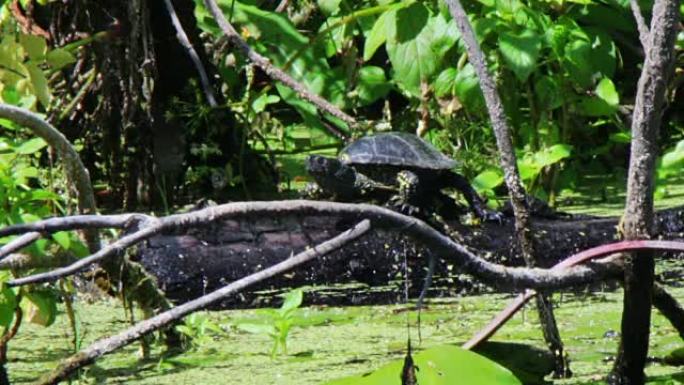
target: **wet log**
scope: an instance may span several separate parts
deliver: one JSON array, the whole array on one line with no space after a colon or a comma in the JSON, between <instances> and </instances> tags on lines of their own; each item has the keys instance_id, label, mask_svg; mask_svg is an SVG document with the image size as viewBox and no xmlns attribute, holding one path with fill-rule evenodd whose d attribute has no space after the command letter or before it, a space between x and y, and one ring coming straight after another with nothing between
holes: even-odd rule
<instances>
[{"instance_id":1,"label":"wet log","mask_svg":"<svg viewBox=\"0 0 684 385\"><path fill-rule=\"evenodd\" d=\"M275 218L249 218L219 221L206 226L187 230L183 233L167 233L151 239L139 247L134 257L158 279L159 285L173 301L184 302L287 258L291 255L333 237L353 225L346 220L328 216L288 216ZM251 307L271 304L274 295L293 287L308 286L306 301L310 303L352 305L357 304L402 302L403 262L406 256L412 296L421 290L430 250L412 242L401 228L392 231L376 229L343 249L318 259L297 270L270 280L237 298L224 302L221 307ZM538 219L534 221L534 236L540 250L539 264L547 268L578 251L616 240L617 217L597 217L577 216L563 219ZM512 220L506 220L503 224L487 223L472 226L450 223L463 244L490 260L513 266L524 265L515 247ZM485 286L471 277L460 274L457 267L439 259L430 296L449 296L486 290ZM671 240L684 239L684 206L660 211L657 215L658 237ZM663 279L678 277L679 271L669 270L663 273ZM680 257L667 252L662 258Z\"/></svg>"}]
</instances>

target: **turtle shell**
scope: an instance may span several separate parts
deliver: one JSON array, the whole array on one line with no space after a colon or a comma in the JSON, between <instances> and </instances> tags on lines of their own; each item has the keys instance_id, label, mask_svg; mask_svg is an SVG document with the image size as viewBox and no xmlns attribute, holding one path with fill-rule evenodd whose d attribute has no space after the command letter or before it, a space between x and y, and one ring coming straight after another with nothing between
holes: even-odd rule
<instances>
[{"instance_id":1,"label":"turtle shell","mask_svg":"<svg viewBox=\"0 0 684 385\"><path fill-rule=\"evenodd\" d=\"M402 132L387 132L361 138L348 145L339 153L339 160L346 164L385 165L435 170L447 170L456 166L457 162L442 153L429 143L415 135Z\"/></svg>"}]
</instances>

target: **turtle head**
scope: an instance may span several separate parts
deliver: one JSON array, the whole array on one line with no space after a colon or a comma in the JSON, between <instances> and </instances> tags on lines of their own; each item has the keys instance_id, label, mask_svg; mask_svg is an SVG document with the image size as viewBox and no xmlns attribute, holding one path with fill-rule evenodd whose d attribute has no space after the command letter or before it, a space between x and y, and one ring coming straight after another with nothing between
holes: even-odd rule
<instances>
[{"instance_id":1,"label":"turtle head","mask_svg":"<svg viewBox=\"0 0 684 385\"><path fill-rule=\"evenodd\" d=\"M309 155L306 160L305 167L308 173L314 177L319 176L332 176L336 174L342 167L342 163L338 159L325 157L318 155Z\"/></svg>"}]
</instances>

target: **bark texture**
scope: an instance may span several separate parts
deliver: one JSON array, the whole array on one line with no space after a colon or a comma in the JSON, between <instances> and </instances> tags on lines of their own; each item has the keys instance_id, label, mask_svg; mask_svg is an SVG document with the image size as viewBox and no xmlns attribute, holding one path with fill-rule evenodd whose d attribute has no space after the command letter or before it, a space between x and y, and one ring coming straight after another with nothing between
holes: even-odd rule
<instances>
[{"instance_id":1,"label":"bark texture","mask_svg":"<svg viewBox=\"0 0 684 385\"><path fill-rule=\"evenodd\" d=\"M632 138L625 213L623 219L623 234L626 239L646 239L653 236L654 224L653 200L655 163L658 153L657 141L665 92L674 55L674 44L677 31L678 13L678 0L657 0L654 5L650 31L646 45L646 58L638 86L632 124ZM621 325L621 340L613 370L609 377L610 384L644 384L644 368L648 351L654 270L653 252L638 252L630 254L625 260L624 293L624 306Z\"/></svg>"}]
</instances>

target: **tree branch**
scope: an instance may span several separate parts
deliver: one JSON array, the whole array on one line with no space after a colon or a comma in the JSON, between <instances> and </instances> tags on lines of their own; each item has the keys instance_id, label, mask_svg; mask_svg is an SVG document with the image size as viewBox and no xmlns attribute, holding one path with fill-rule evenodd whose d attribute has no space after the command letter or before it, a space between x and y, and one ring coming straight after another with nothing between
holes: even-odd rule
<instances>
[{"instance_id":1,"label":"tree branch","mask_svg":"<svg viewBox=\"0 0 684 385\"><path fill-rule=\"evenodd\" d=\"M213 89L210 82L205 69L197 53L188 38L178 17L171 1L172 0L164 0L164 2L173 25L176 30L176 35L180 44L185 48L199 75L203 90L206 98L211 107L215 107L218 105L215 98Z\"/></svg>"},{"instance_id":2,"label":"tree branch","mask_svg":"<svg viewBox=\"0 0 684 385\"><path fill-rule=\"evenodd\" d=\"M0 262L8 255L28 245L41 238L42 234L39 232L28 232L0 247Z\"/></svg>"},{"instance_id":3,"label":"tree branch","mask_svg":"<svg viewBox=\"0 0 684 385\"><path fill-rule=\"evenodd\" d=\"M652 237L654 225L654 176L658 147L657 141L666 89L674 58L674 46L679 18L678 6L679 0L656 0L653 7L651 29L647 36L646 57L638 84L632 122L632 132L625 212L623 218L623 234L626 239L643 239ZM654 253L645 251L628 255L625 259L624 284L625 290L622 316L620 345L613 369L607 381L612 384L638 384L644 382L644 371L648 350L654 276Z\"/></svg>"},{"instance_id":4,"label":"tree branch","mask_svg":"<svg viewBox=\"0 0 684 385\"><path fill-rule=\"evenodd\" d=\"M71 266L60 269L58 274L54 272L25 277L8 282L9 286L39 282L45 282L59 277L68 271L72 273L121 249L132 245L162 231L180 230L227 218L271 215L275 216L287 214L310 215L334 215L354 220L371 219L374 228L402 229L410 236L433 250L439 256L463 268L464 272L475 276L496 287L517 288L554 289L592 282L599 279L618 274L622 270L611 264L593 264L589 266L580 266L560 271L537 268L508 267L487 261L472 252L461 244L444 235L417 218L403 215L392 210L372 205L299 200L273 201L238 202L209 207L201 210L154 219L142 220L143 226L141 230L123 237L101 251L86 258ZM57 217L32 224L28 231L49 228L62 230ZM82 224L88 223L88 217L80 216L78 221ZM94 216L90 219L107 219L107 216ZM52 226L47 226L44 222L49 222ZM4 231L14 233L13 229Z\"/></svg>"},{"instance_id":5,"label":"tree branch","mask_svg":"<svg viewBox=\"0 0 684 385\"><path fill-rule=\"evenodd\" d=\"M311 93L308 89L285 72L271 64L269 60L252 49L241 37L224 16L220 8L214 0L204 0L204 4L229 40L238 46L246 56L266 73L270 77L275 80L279 81L296 92L298 96L313 104L320 109L341 120L348 124L351 128L355 128L359 126L358 122L351 116L318 95Z\"/></svg>"},{"instance_id":6,"label":"tree branch","mask_svg":"<svg viewBox=\"0 0 684 385\"><path fill-rule=\"evenodd\" d=\"M638 31L640 41L643 49L645 53L649 50L648 48L649 30L638 3L638 0L630 0L630 7L634 16Z\"/></svg>"},{"instance_id":7,"label":"tree branch","mask_svg":"<svg viewBox=\"0 0 684 385\"><path fill-rule=\"evenodd\" d=\"M0 103L0 118L8 119L31 130L34 134L44 139L54 149L63 161L69 184L73 186L77 193L78 207L80 214L93 214L97 212L93 190L89 174L76 151L62 133L38 115L25 109ZM98 250L100 246L99 235L94 231L85 231L85 236L91 252Z\"/></svg>"},{"instance_id":8,"label":"tree branch","mask_svg":"<svg viewBox=\"0 0 684 385\"><path fill-rule=\"evenodd\" d=\"M72 373L78 369L93 362L99 357L127 345L146 334L158 330L191 313L205 308L213 303L226 297L237 293L247 287L269 278L287 271L301 264L326 254L341 247L369 231L371 227L370 221L364 220L352 228L329 240L270 267L236 281L211 293L173 308L149 319L139 323L115 336L99 340L80 352L64 360L51 372L35 383L42 385L55 384L65 379Z\"/></svg>"}]
</instances>

